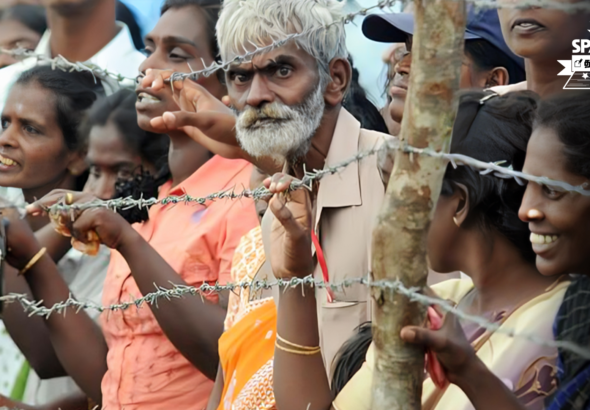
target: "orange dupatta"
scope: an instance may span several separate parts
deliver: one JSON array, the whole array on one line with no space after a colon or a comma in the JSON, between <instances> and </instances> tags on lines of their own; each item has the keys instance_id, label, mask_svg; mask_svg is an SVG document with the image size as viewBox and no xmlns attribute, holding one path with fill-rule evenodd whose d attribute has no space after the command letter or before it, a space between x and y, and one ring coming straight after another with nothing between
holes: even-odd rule
<instances>
[{"instance_id":1,"label":"orange dupatta","mask_svg":"<svg viewBox=\"0 0 590 410\"><path fill-rule=\"evenodd\" d=\"M223 334L219 340L219 348L220 360L225 381L222 395L218 410L268 410L275 409L275 401L273 391L273 380L272 375L277 316L276 307L271 297L251 303L248 307L249 312Z\"/></svg>"}]
</instances>

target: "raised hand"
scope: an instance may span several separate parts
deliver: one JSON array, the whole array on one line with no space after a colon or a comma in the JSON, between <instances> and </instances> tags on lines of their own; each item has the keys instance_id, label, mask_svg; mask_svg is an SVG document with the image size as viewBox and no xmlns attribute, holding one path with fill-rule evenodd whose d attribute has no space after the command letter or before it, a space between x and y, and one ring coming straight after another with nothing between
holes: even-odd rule
<instances>
[{"instance_id":1,"label":"raised hand","mask_svg":"<svg viewBox=\"0 0 590 410\"><path fill-rule=\"evenodd\" d=\"M127 243L138 234L124 218L117 213L105 208L91 208L82 212L72 225L72 237L82 244L92 246L97 240L112 249L118 249Z\"/></svg>"},{"instance_id":2,"label":"raised hand","mask_svg":"<svg viewBox=\"0 0 590 410\"><path fill-rule=\"evenodd\" d=\"M162 117L154 117L149 124L157 131L164 133L181 130L191 138L216 154L232 159L241 158L249 159L246 153L242 151L237 142L235 135L235 116L227 104L217 99L204 88L195 82L188 80L173 81L172 85L165 82L172 76L172 70L147 70L146 75L142 80L142 86L157 91L165 87L172 87L174 99L180 108L179 112L165 112Z\"/></svg>"},{"instance_id":3,"label":"raised hand","mask_svg":"<svg viewBox=\"0 0 590 410\"><path fill-rule=\"evenodd\" d=\"M280 173L265 181L265 185L274 195L268 205L275 217L272 225L271 236L271 264L275 277L286 279L297 277L302 278L313 273L313 263L311 249L311 205L308 191L303 189L287 192L293 177Z\"/></svg>"},{"instance_id":4,"label":"raised hand","mask_svg":"<svg viewBox=\"0 0 590 410\"><path fill-rule=\"evenodd\" d=\"M84 253L95 256L99 250L100 242L111 248L118 248L124 232L134 231L128 223L118 214L105 208L92 208L84 210L52 211L49 216L57 232L63 235L72 237L72 247ZM89 203L98 199L91 194L61 190L54 190L39 200L27 207L27 212L31 214L43 213L49 207L57 203L62 203L71 205Z\"/></svg>"}]
</instances>

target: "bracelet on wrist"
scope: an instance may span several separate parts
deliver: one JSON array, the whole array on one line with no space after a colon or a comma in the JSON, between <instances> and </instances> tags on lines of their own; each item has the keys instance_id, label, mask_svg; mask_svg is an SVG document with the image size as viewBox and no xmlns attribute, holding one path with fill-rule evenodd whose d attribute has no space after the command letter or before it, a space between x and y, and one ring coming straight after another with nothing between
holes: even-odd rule
<instances>
[{"instance_id":1,"label":"bracelet on wrist","mask_svg":"<svg viewBox=\"0 0 590 410\"><path fill-rule=\"evenodd\" d=\"M18 273L18 277L23 275L35 265L43 256L46 252L48 250L44 247L43 247L33 256L25 266L25 267L21 269Z\"/></svg>"}]
</instances>

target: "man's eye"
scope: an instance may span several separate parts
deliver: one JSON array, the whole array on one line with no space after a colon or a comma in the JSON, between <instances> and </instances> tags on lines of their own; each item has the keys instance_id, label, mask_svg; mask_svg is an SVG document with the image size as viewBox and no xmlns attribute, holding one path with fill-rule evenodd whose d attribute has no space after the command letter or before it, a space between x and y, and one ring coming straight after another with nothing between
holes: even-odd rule
<instances>
[{"instance_id":1,"label":"man's eye","mask_svg":"<svg viewBox=\"0 0 590 410\"><path fill-rule=\"evenodd\" d=\"M232 76L233 81L237 84L242 84L248 82L250 78L248 75L240 74L235 74Z\"/></svg>"},{"instance_id":2,"label":"man's eye","mask_svg":"<svg viewBox=\"0 0 590 410\"><path fill-rule=\"evenodd\" d=\"M292 70L290 68L286 67L280 67L276 72L278 77L283 78L289 76Z\"/></svg>"}]
</instances>

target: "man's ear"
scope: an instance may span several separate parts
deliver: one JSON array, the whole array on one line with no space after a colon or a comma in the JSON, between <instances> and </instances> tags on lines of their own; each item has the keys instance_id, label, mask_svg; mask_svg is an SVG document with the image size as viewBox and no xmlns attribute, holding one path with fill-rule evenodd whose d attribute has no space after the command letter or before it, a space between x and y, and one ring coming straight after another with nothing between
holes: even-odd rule
<instances>
[{"instance_id":1,"label":"man's ear","mask_svg":"<svg viewBox=\"0 0 590 410\"><path fill-rule=\"evenodd\" d=\"M324 98L327 105L332 106L336 106L339 104L343 103L343 101L352 79L352 69L347 59L343 58L335 58L330 62L329 67L331 82L328 84L324 94Z\"/></svg>"},{"instance_id":2,"label":"man's ear","mask_svg":"<svg viewBox=\"0 0 590 410\"><path fill-rule=\"evenodd\" d=\"M496 67L489 72L486 78L486 83L485 88L489 88L493 87L498 86L508 85L510 80L509 78L509 74L506 68L502 67Z\"/></svg>"},{"instance_id":3,"label":"man's ear","mask_svg":"<svg viewBox=\"0 0 590 410\"><path fill-rule=\"evenodd\" d=\"M454 217L455 222L459 227L464 223L467 218L469 211L470 204L468 190L466 186L462 184L455 183L456 190L454 195L458 195L460 199Z\"/></svg>"}]
</instances>

